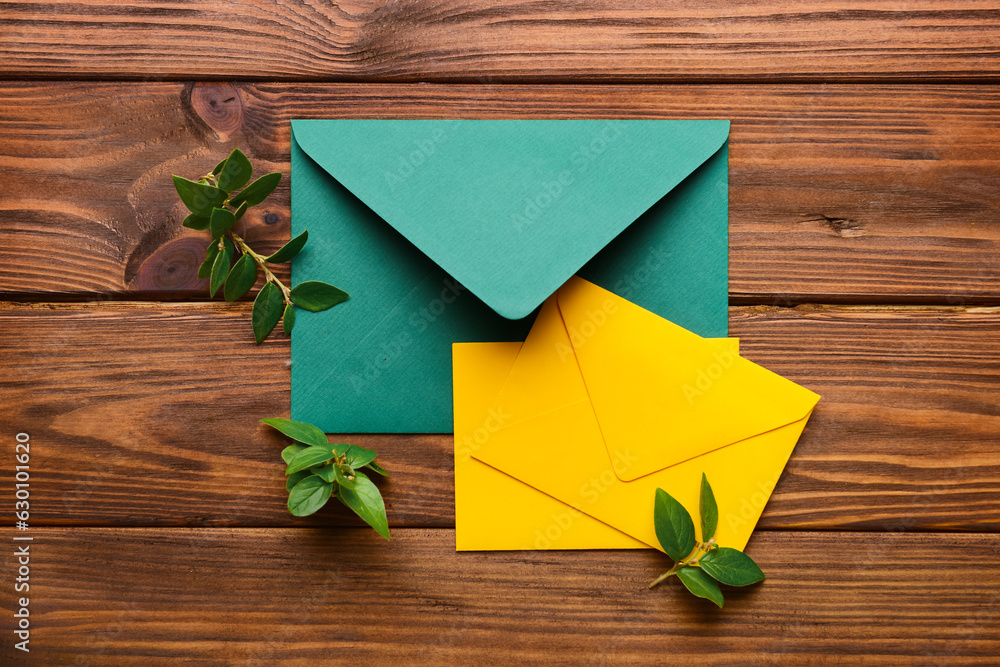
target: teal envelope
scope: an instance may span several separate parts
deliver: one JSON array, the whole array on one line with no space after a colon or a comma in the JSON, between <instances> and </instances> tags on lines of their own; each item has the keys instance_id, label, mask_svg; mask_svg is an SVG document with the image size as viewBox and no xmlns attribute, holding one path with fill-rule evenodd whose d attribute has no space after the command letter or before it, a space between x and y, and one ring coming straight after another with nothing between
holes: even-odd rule
<instances>
[{"instance_id":1,"label":"teal envelope","mask_svg":"<svg viewBox=\"0 0 1000 667\"><path fill-rule=\"evenodd\" d=\"M299 313L292 339L292 418L314 423L327 432L451 432L451 343L524 340L537 307L575 273L705 337L728 335L728 120L292 120L292 234L308 229L310 241L293 263L293 283L323 279L351 293L349 301L321 313Z\"/></svg>"}]
</instances>

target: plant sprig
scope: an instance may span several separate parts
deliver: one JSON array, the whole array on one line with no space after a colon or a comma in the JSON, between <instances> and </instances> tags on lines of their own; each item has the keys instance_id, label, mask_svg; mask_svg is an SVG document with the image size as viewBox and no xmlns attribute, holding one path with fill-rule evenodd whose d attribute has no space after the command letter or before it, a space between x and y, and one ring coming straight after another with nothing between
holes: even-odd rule
<instances>
[{"instance_id":1,"label":"plant sprig","mask_svg":"<svg viewBox=\"0 0 1000 667\"><path fill-rule=\"evenodd\" d=\"M676 562L669 570L648 585L653 588L675 575L689 591L697 597L709 599L721 608L725 602L718 583L734 586L746 586L765 580L765 575L751 558L739 550L717 545L715 536L718 520L718 507L706 474L702 473L699 506L702 540L696 542L694 524L689 513L677 500L661 489L656 490L654 502L654 525L657 538L664 550Z\"/></svg>"},{"instance_id":2,"label":"plant sprig","mask_svg":"<svg viewBox=\"0 0 1000 667\"><path fill-rule=\"evenodd\" d=\"M259 272L264 272L265 283L258 293L252 308L251 323L256 342L260 344L281 320L285 336L290 335L294 324L296 307L315 312L326 310L348 299L349 295L338 288L321 281L308 281L289 288L276 277L269 266L289 262L302 250L308 238L308 231L303 231L270 256L264 256L254 251L233 228L249 208L260 204L274 191L281 179L281 172L266 173L248 185L253 172L251 162L238 148L208 173L195 182L174 174L173 181L179 196L190 212L181 224L192 229L210 231L212 239L207 248L205 260L198 270L198 278L209 279L209 296L213 296L222 288L225 301L233 301L247 294L257 281ZM233 265L233 260L238 252L239 257Z\"/></svg>"},{"instance_id":3,"label":"plant sprig","mask_svg":"<svg viewBox=\"0 0 1000 667\"><path fill-rule=\"evenodd\" d=\"M375 462L377 455L375 451L354 445L329 443L324 433L312 424L280 418L267 418L260 421L276 429L297 442L283 449L281 455L286 464L286 489L289 493L288 508L293 516L308 516L319 510L333 497L352 510L386 539L390 537L384 503L380 492L362 469L388 477L388 473Z\"/></svg>"}]
</instances>

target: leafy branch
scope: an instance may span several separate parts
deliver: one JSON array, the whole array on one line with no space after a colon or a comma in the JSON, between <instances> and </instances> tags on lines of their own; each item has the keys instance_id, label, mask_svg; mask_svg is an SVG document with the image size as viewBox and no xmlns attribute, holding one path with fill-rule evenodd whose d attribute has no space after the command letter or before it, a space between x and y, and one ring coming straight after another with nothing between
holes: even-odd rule
<instances>
[{"instance_id":1,"label":"leafy branch","mask_svg":"<svg viewBox=\"0 0 1000 667\"><path fill-rule=\"evenodd\" d=\"M253 172L251 161L237 148L209 173L194 182L174 174L173 181L178 194L190 213L182 223L187 228L210 231L212 238L207 247L205 260L199 268L198 278L209 279L210 297L222 289L226 302L238 299L250 292L262 271L265 282L254 300L251 321L256 343L263 342L281 319L285 336L291 335L295 320L295 307L315 312L328 309L346 300L349 294L321 281L307 281L290 288L282 283L271 270L271 265L289 262L303 249L309 234L305 230L268 257L254 251L233 228L249 208L260 204L274 191L281 179L280 172L268 173L250 183ZM382 494L362 470L389 476L375 461L376 451L348 444L330 444L322 431L312 424L279 418L259 420L296 441L281 452L286 465L288 508L293 516L309 516L320 509L334 496L386 538L390 538Z\"/></svg>"},{"instance_id":2,"label":"leafy branch","mask_svg":"<svg viewBox=\"0 0 1000 667\"><path fill-rule=\"evenodd\" d=\"M305 230L268 257L255 252L233 228L249 208L261 204L274 190L282 179L279 172L265 174L248 185L253 173L251 162L238 148L210 172L194 182L174 174L173 181L179 196L190 212L181 224L192 229L210 231L212 239L207 248L205 260L198 270L198 278L209 279L209 296L213 296L222 288L225 301L233 301L249 293L262 271L266 281L254 300L251 318L252 329L257 343L261 343L281 320L285 336L290 335L294 324L296 307L315 312L325 310L345 301L349 296L346 292L324 282L308 281L289 288L276 277L269 266L289 262L303 249L309 234Z\"/></svg>"},{"instance_id":3,"label":"leafy branch","mask_svg":"<svg viewBox=\"0 0 1000 667\"><path fill-rule=\"evenodd\" d=\"M714 494L704 472L701 481L699 507L702 541L696 541L693 521L689 513L677 500L661 489L656 490L654 504L654 525L657 538L664 550L675 562L671 568L648 585L653 588L675 575L689 591L697 597L709 599L721 608L725 602L718 583L734 586L746 586L765 580L765 575L751 558L737 549L717 546L715 536L718 520L718 509Z\"/></svg>"},{"instance_id":4,"label":"leafy branch","mask_svg":"<svg viewBox=\"0 0 1000 667\"><path fill-rule=\"evenodd\" d=\"M286 464L286 489L289 493L288 508L293 516L308 516L319 510L333 497L352 510L385 538L389 540L389 530L384 503L380 492L363 470L388 477L388 473L375 462L376 451L353 445L329 443L324 433L312 424L280 418L267 418L260 421L276 429L297 442L283 449L281 455Z\"/></svg>"}]
</instances>

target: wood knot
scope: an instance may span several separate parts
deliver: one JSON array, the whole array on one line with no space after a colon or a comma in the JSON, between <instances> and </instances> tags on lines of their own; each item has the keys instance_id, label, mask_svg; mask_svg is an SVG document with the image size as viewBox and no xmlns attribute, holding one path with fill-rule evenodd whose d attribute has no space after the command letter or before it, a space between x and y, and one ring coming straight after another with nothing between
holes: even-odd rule
<instances>
[{"instance_id":1,"label":"wood knot","mask_svg":"<svg viewBox=\"0 0 1000 667\"><path fill-rule=\"evenodd\" d=\"M835 235L847 238L865 235L860 221L850 218L832 217L821 214L817 215L803 222L809 222L820 223L830 229Z\"/></svg>"},{"instance_id":2,"label":"wood knot","mask_svg":"<svg viewBox=\"0 0 1000 667\"><path fill-rule=\"evenodd\" d=\"M161 246L142 262L132 284L132 289L144 292L172 292L204 290L206 281L197 277L198 270L205 257L206 240L202 238L188 237L180 237Z\"/></svg>"},{"instance_id":3,"label":"wood knot","mask_svg":"<svg viewBox=\"0 0 1000 667\"><path fill-rule=\"evenodd\" d=\"M191 107L204 123L214 130L220 141L227 142L231 134L242 126L244 117L243 103L238 89L233 85L222 83L198 83L193 86L190 95Z\"/></svg>"}]
</instances>

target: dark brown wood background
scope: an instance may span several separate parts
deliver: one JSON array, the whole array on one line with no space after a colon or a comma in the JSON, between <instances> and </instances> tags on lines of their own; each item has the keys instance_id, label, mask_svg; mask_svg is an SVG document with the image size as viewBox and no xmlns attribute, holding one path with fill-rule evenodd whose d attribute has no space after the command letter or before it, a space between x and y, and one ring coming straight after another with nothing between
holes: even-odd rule
<instances>
[{"instance_id":1,"label":"dark brown wood background","mask_svg":"<svg viewBox=\"0 0 1000 667\"><path fill-rule=\"evenodd\" d=\"M995 1L747 2L350 1L181 0L0 2L0 427L5 524L0 597L5 613L2 661L48 665L397 663L402 664L888 664L997 664L1000 644L1000 15ZM721 612L674 586L645 590L665 564L655 552L455 553L450 436L364 435L352 440L377 449L394 476L383 485L394 536L387 544L337 506L303 521L285 512L278 437L256 421L289 410L288 344L279 334L258 348L250 340L249 303L209 302L197 275L205 234L186 230L169 175L203 173L237 145L266 167L288 172L290 117L731 118L731 326L746 356L824 395L747 549L770 575L764 585L732 594ZM13 448L18 431L31 435L31 655L13 651ZM245 222L245 235L263 250L277 248L290 232L286 185Z\"/></svg>"}]
</instances>

